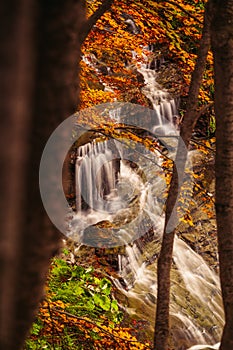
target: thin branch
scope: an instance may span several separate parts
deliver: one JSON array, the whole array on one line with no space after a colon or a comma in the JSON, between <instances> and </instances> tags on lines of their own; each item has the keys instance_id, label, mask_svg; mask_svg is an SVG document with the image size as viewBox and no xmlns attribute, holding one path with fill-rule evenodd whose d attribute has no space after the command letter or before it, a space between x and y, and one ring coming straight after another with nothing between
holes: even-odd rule
<instances>
[{"instance_id":1,"label":"thin branch","mask_svg":"<svg viewBox=\"0 0 233 350\"><path fill-rule=\"evenodd\" d=\"M81 44L82 44L96 23L102 16L105 12L109 10L114 1L115 0L103 0L102 4L99 7L91 16L92 17L88 18L81 29L80 34L80 40Z\"/></svg>"},{"instance_id":2,"label":"thin branch","mask_svg":"<svg viewBox=\"0 0 233 350\"><path fill-rule=\"evenodd\" d=\"M203 22L199 20L196 16L192 14L188 11L186 10L180 5L176 2L172 0L167 0L164 2L166 2L173 5L181 10L185 13L190 17L194 19L200 24L201 24L202 26Z\"/></svg>"},{"instance_id":3,"label":"thin branch","mask_svg":"<svg viewBox=\"0 0 233 350\"><path fill-rule=\"evenodd\" d=\"M84 321L98 328L109 336L114 340L117 341L119 340L130 343L140 343L138 342L140 341L136 340L125 339L111 333L94 322L89 319L85 318L86 317L77 316L68 312L60 310L54 307L52 307L51 310L58 313L63 314L69 317L75 318L75 319ZM150 349L148 346L143 344L145 348ZM48 307L44 307L42 308L46 308Z\"/></svg>"},{"instance_id":4,"label":"thin branch","mask_svg":"<svg viewBox=\"0 0 233 350\"><path fill-rule=\"evenodd\" d=\"M213 106L214 106L214 102L213 101L211 102L206 105L202 106L202 107L198 113L197 118L201 117L201 115L205 113L208 109L209 108Z\"/></svg>"},{"instance_id":5,"label":"thin branch","mask_svg":"<svg viewBox=\"0 0 233 350\"><path fill-rule=\"evenodd\" d=\"M124 145L128 146L129 148L129 145L125 142L117 138L112 136L112 135L107 134L104 130L105 129L91 129L87 131L96 131L104 136L109 137L110 137L115 140L119 142ZM140 152L135 149L133 151L137 153L144 158L151 161L154 164L160 168L164 170L164 167L161 166L156 162L152 159L146 156ZM159 152L165 159L170 160L172 160L164 154L157 148L154 149ZM172 172L171 170L167 169L168 172Z\"/></svg>"},{"instance_id":6,"label":"thin branch","mask_svg":"<svg viewBox=\"0 0 233 350\"><path fill-rule=\"evenodd\" d=\"M51 320L52 326L52 335L51 333L52 337L52 346L53 350L55 350L55 340L54 336L55 330L56 329L55 326L54 322L51 308L49 302L48 304L48 309Z\"/></svg>"},{"instance_id":7,"label":"thin branch","mask_svg":"<svg viewBox=\"0 0 233 350\"><path fill-rule=\"evenodd\" d=\"M159 145L167 150L170 147L165 142L160 139L167 138L174 138L174 137L178 138L178 136L176 135L157 135L157 134L133 125L117 124L120 126L114 126L114 130L121 130L126 131L130 133L135 136L140 137L143 139L140 135L138 136L138 133L133 131L138 131L139 133L141 129L142 133L144 131L148 133L148 135L144 137L150 136L158 140ZM101 128L98 128L98 123L96 129L90 129L87 131L94 132L98 132L104 135L105 136L111 137L116 140L120 142L117 138L114 138L110 133L110 135L105 132L105 129ZM165 155L167 154L164 154L164 151L159 149L159 147L152 144L152 147L162 155L165 159L169 160L171 159ZM107 127L109 125L107 124L103 124Z\"/></svg>"},{"instance_id":8,"label":"thin branch","mask_svg":"<svg viewBox=\"0 0 233 350\"><path fill-rule=\"evenodd\" d=\"M211 152L215 154L216 152L216 150L204 144L200 141L192 138L190 141L190 144L193 144L201 146L205 149L206 149Z\"/></svg>"},{"instance_id":9,"label":"thin branch","mask_svg":"<svg viewBox=\"0 0 233 350\"><path fill-rule=\"evenodd\" d=\"M188 11L186 10L180 5L176 2L172 0L166 0L168 1L163 1L164 2L168 3L172 5L173 5L181 10L185 13L190 17L194 19L200 24L202 25L203 24L202 21L201 21L194 15ZM157 14L156 11L154 11L148 10L150 9L146 7L146 6L139 2L137 2L137 5L147 11L148 11L153 14ZM157 1L155 2L157 3L161 3L162 1Z\"/></svg>"},{"instance_id":10,"label":"thin branch","mask_svg":"<svg viewBox=\"0 0 233 350\"><path fill-rule=\"evenodd\" d=\"M198 187L199 190L202 191L209 200L210 201L211 201L213 205L215 204L215 200L213 196L208 193L210 193L204 186L202 182L192 181L193 185L197 187ZM205 203L205 202L201 204L200 207L204 205Z\"/></svg>"}]
</instances>

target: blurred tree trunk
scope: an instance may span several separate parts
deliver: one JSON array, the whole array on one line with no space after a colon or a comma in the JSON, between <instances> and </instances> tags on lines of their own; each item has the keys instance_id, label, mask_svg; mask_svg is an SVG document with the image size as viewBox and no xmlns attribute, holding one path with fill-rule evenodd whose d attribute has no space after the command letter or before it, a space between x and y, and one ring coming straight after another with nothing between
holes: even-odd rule
<instances>
[{"instance_id":1,"label":"blurred tree trunk","mask_svg":"<svg viewBox=\"0 0 233 350\"><path fill-rule=\"evenodd\" d=\"M1 41L0 52L1 72L0 111L1 115L0 142L0 192L1 196L0 207L0 229L1 235L0 254L0 350L19 350L22 345L35 313L39 301L43 293L43 287L50 258L57 250L59 245L59 234L52 225L46 214L41 201L39 190L39 165L42 152L46 142L50 135L60 122L73 113L77 109L78 101L78 62L80 58L80 48L78 34L85 17L83 0L53 0L49 1L21 0L17 1L9 0L0 3L0 35Z\"/></svg>"},{"instance_id":2,"label":"blurred tree trunk","mask_svg":"<svg viewBox=\"0 0 233 350\"><path fill-rule=\"evenodd\" d=\"M216 7L215 16L213 20L211 33L214 58L215 82L215 97L216 131L216 208L218 235L220 268L220 275L226 323L224 328L221 345L220 349L224 350L233 349L233 0L212 0Z\"/></svg>"}]
</instances>

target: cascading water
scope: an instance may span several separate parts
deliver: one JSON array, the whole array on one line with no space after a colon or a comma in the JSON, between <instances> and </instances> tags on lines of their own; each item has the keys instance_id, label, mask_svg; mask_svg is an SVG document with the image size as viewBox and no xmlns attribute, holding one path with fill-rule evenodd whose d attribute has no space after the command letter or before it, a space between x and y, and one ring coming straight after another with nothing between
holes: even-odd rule
<instances>
[{"instance_id":1,"label":"cascading water","mask_svg":"<svg viewBox=\"0 0 233 350\"><path fill-rule=\"evenodd\" d=\"M97 247L101 246L108 247L125 246L125 253L118 256L118 270L119 278L112 278L118 288L120 300L127 299L127 312L150 323L149 332L153 333L156 303L157 277L157 258L160 248L164 222L163 210L165 202L166 184L163 175L161 155L163 151L146 151L136 147L122 147L122 142L106 140L102 141L97 139L78 148L76 163L76 204L77 212L72 221L70 232L71 237L81 243ZM218 276L209 267L202 257L195 253L184 241L176 236L174 245L173 264L171 275L171 304L170 311L174 346L176 350L184 350L196 344L214 344L220 340L224 319L219 281ZM168 148L166 158L174 159L178 133L172 125L178 114L176 101L163 89L156 82L156 71L147 65L141 65L138 69L144 77L145 83L144 92L150 100L154 109L155 117L151 118L151 113L140 111L138 122L142 127L143 123L141 116L146 120L152 121L152 128L146 128L157 136L161 134L161 139ZM108 109L108 115L118 123L123 121L123 110L119 107ZM167 135L173 135L175 140L170 139ZM150 234L149 241L143 238ZM132 124L137 123L131 118Z\"/></svg>"},{"instance_id":2,"label":"cascading water","mask_svg":"<svg viewBox=\"0 0 233 350\"><path fill-rule=\"evenodd\" d=\"M118 288L120 301L127 297L127 305L126 309L128 313L149 322L149 333L153 334L156 302L156 286L157 257L159 253L164 222L162 213L164 201L159 202L163 196L166 186L161 176L161 170L159 162L160 154L153 154L151 160L143 156L137 159L138 168L135 170L128 161L123 160L126 152L118 141L114 142L114 147L108 146L108 140L103 142L93 142L79 147L76 160L77 212L73 221L73 237L81 243L94 246L115 246L126 245L124 254L118 256L118 268L119 278L113 278L114 282ZM219 341L224 321L218 276L211 270L201 256L197 254L183 241L176 236L173 256L174 262L171 277L171 320L173 337L176 350L187 349L194 344L213 344ZM148 231L152 232L152 238L145 240L140 236L148 235ZM119 165L113 162L116 156L119 161ZM143 169L144 176L140 173L139 168ZM157 166L153 163L156 158L158 162ZM105 229L109 225L114 228ZM119 115L119 110L115 113Z\"/></svg>"},{"instance_id":3,"label":"cascading water","mask_svg":"<svg viewBox=\"0 0 233 350\"><path fill-rule=\"evenodd\" d=\"M121 145L118 141L112 142L110 140L102 142L95 142L89 143L78 148L75 168L76 172L76 214L72 220L69 235L78 242L96 246L93 240L95 237L95 232L88 232L89 225L94 225L100 222L107 224L112 223L118 233L113 232L113 236L116 235L115 240L113 243L108 237L108 245L111 246L121 245L132 239L131 235L127 238L127 234L126 230L122 229L119 235L118 228L123 222L126 224L132 220L132 218L138 215L144 202L144 195L146 191L139 175L127 163L128 161L121 159L122 155Z\"/></svg>"},{"instance_id":4,"label":"cascading water","mask_svg":"<svg viewBox=\"0 0 233 350\"><path fill-rule=\"evenodd\" d=\"M150 100L153 107L157 114L158 125L153 126L156 133L157 128L161 125L163 126L167 124L166 121L170 124L174 124L174 125L178 123L178 102L177 98L173 98L166 89L162 88L162 86L157 82L158 72L156 68L161 66L164 62L163 56L158 59L155 58L150 62L146 53L143 57L145 62L138 63L136 54L134 54L133 57L136 61L137 69L143 75L145 85L142 90L146 97ZM149 47L144 49L150 53L153 52L149 49L154 49ZM169 132L169 126L166 131Z\"/></svg>"},{"instance_id":5,"label":"cascading water","mask_svg":"<svg viewBox=\"0 0 233 350\"><path fill-rule=\"evenodd\" d=\"M145 82L145 86L143 89L144 94L148 97L152 104L153 108L157 113L159 122L162 126L166 120L173 123L178 114L176 101L170 95L167 91L162 90L160 85L156 81L157 72L146 67L140 67L139 72L143 75Z\"/></svg>"},{"instance_id":6,"label":"cascading water","mask_svg":"<svg viewBox=\"0 0 233 350\"><path fill-rule=\"evenodd\" d=\"M219 281L216 274L208 267L207 263L184 242L176 237L174 245L174 262L171 274L171 299L170 310L172 331L174 342L174 346L176 350L186 349L195 344L213 344L220 340L224 319ZM143 248L145 249L143 255L139 250L136 243L126 249L126 257L121 258L121 264L120 275L124 282L123 286L118 280L115 282L123 295L127 297L128 303L127 310L130 314L135 315L140 319L149 321L151 328L151 332L153 332L155 314L157 282L156 281L157 262L155 258L152 263L148 263L148 259L154 254L159 252L159 244L160 238L156 233L154 240Z\"/></svg>"},{"instance_id":7,"label":"cascading water","mask_svg":"<svg viewBox=\"0 0 233 350\"><path fill-rule=\"evenodd\" d=\"M104 198L114 193L118 169L114 165L112 161L112 151L108 147L106 142L92 142L84 145L78 148L76 163L76 180L77 189L76 191L77 195L76 199L78 212L81 212L84 206L83 203L84 201L88 207L93 208L97 211L102 211L106 210Z\"/></svg>"}]
</instances>

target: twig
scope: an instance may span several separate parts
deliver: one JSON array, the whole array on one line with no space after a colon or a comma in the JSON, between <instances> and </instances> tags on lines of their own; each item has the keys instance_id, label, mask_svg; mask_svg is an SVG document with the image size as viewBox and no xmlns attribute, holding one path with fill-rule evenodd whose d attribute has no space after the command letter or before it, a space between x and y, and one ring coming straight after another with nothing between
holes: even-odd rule
<instances>
[{"instance_id":1,"label":"twig","mask_svg":"<svg viewBox=\"0 0 233 350\"><path fill-rule=\"evenodd\" d=\"M93 132L97 132L107 137L110 137L115 140L127 146L128 146L127 143L121 140L120 140L112 135L106 133L105 129L101 128L102 129L90 129L87 131ZM135 152L139 154L144 158L149 160L156 165L161 168L164 168L157 163L148 157L147 157L138 151L134 149ZM171 159L167 156L161 151L157 148L153 146L154 150L158 151L165 159L169 160ZM124 130L128 131L128 129L132 128L137 129L134 127L127 126ZM115 128L115 130L119 129L123 129L123 127L117 127L119 128ZM137 135L130 130L130 131L133 135L137 136ZM167 147L163 145L163 147L164 147L166 148ZM83 129L85 129L84 127Z\"/></svg>"},{"instance_id":2,"label":"twig","mask_svg":"<svg viewBox=\"0 0 233 350\"><path fill-rule=\"evenodd\" d=\"M197 140L192 138L190 141L190 143L199 145L215 154L216 151L212 148L208 146L207 146L201 142Z\"/></svg>"},{"instance_id":3,"label":"twig","mask_svg":"<svg viewBox=\"0 0 233 350\"><path fill-rule=\"evenodd\" d=\"M205 113L208 108L213 106L214 104L214 102L210 102L209 104L202 106L202 107L198 113L197 118L198 118L204 113Z\"/></svg>"},{"instance_id":4,"label":"twig","mask_svg":"<svg viewBox=\"0 0 233 350\"><path fill-rule=\"evenodd\" d=\"M53 317L50 306L49 302L47 306L51 320L52 326L52 348L55 350L55 340L54 336L55 328Z\"/></svg>"},{"instance_id":5,"label":"twig","mask_svg":"<svg viewBox=\"0 0 233 350\"><path fill-rule=\"evenodd\" d=\"M56 312L63 314L69 317L75 318L75 319L84 321L91 324L110 336L113 340L117 341L117 339L125 342L132 343L140 343L136 340L133 340L125 339L111 333L100 326L98 325L94 322L90 320L85 318L86 317L77 316L65 311L62 311L54 307L51 308L51 309ZM143 344L145 347L145 348L149 349L151 348ZM41 307L44 308L46 307Z\"/></svg>"},{"instance_id":6,"label":"twig","mask_svg":"<svg viewBox=\"0 0 233 350\"><path fill-rule=\"evenodd\" d=\"M203 25L203 22L196 17L196 16L192 14L188 11L186 10L180 5L176 2L172 0L166 0L164 1L172 5L173 5L178 8L185 13L190 17L196 20L199 24Z\"/></svg>"}]
</instances>

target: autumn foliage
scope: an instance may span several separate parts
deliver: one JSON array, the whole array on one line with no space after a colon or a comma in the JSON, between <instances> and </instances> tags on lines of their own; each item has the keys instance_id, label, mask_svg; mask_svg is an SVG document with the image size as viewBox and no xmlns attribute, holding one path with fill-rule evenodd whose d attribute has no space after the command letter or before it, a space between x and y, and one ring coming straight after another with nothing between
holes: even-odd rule
<instances>
[{"instance_id":1,"label":"autumn foliage","mask_svg":"<svg viewBox=\"0 0 233 350\"><path fill-rule=\"evenodd\" d=\"M76 264L72 264L60 259L54 259L51 264L50 273L46 287L46 297L42 302L35 322L32 327L31 334L26 343L25 348L29 350L36 349L86 349L118 349L133 350L139 349L144 350L149 349L149 344L143 344L138 341L134 334L134 329L119 326L124 314L119 310L117 301L112 296L112 287L111 283L107 278L103 277L92 268L85 268Z\"/></svg>"},{"instance_id":2,"label":"autumn foliage","mask_svg":"<svg viewBox=\"0 0 233 350\"><path fill-rule=\"evenodd\" d=\"M81 108L91 107L102 103L118 101L135 103L144 106L151 107L149 102L142 92L144 81L136 69L142 64L149 66L154 62L162 62L162 66L153 68L168 71L173 66L178 73L175 78L168 77L168 81L165 85L173 95L181 97L180 110L180 117L182 121L191 77L195 64L198 45L202 34L204 10L206 1L185 0L153 1L148 0L138 1L124 1L115 1L110 10L105 13L92 29L82 46L83 58L81 65L81 80L82 88L81 95L82 99ZM184 184L179 208L180 212L180 220L193 224L190 214L189 203L194 191L206 204L201 206L208 216L213 217L213 209L214 201L212 195L209 195L198 174L186 174L187 180ZM101 121L101 116L91 117L91 127L99 128L105 136L119 139L120 137L142 143L151 150L157 149L156 145L146 138L142 139L128 130L120 129L119 125L113 121L107 124ZM203 81L199 95L200 114L212 104L213 96L213 55L209 52ZM200 144L193 144L193 147L203 153L213 150L207 141L202 140ZM87 14L89 18L102 1L87 1ZM164 160L167 185L169 185L172 171L172 164L166 164L166 159ZM212 112L207 115L208 123L213 117ZM213 118L212 130L216 129ZM185 188L186 184L189 188L191 182L192 190ZM92 120L97 120L94 126Z\"/></svg>"},{"instance_id":3,"label":"autumn foliage","mask_svg":"<svg viewBox=\"0 0 233 350\"><path fill-rule=\"evenodd\" d=\"M170 88L175 89L177 95L187 96L191 74L194 68L198 44L201 36L205 1L151 1L147 0L139 1L115 1L110 10L104 14L95 25L82 46L83 58L81 65L81 96L82 100L81 108L85 108L96 104L115 101L127 101L147 106L148 102L141 90L144 83L137 71L137 67L143 62L149 64L154 60L159 60L163 59L164 65L175 64L182 80L177 81L171 81ZM203 85L200 91L200 104L207 103L213 99L213 56L209 53ZM99 7L101 1L87 1L88 17Z\"/></svg>"},{"instance_id":4,"label":"autumn foliage","mask_svg":"<svg viewBox=\"0 0 233 350\"><path fill-rule=\"evenodd\" d=\"M171 79L167 87L177 96L181 96L182 102L180 112L181 119L188 91L191 76L195 63L198 44L201 36L205 1L189 0L168 1L134 0L116 0L112 6L94 26L82 46L83 58L80 63L81 95L82 122L93 130L97 129L103 139L114 138L126 142L142 143L148 150L160 152L165 180L169 188L173 164L161 151L160 144L148 137L141 137L138 133L122 124L101 119L101 115L92 115L95 111L86 108L108 102L130 102L149 107L150 103L142 91L145 82L137 69L141 64L151 65L154 61L162 63L165 68L174 65L180 79ZM113 297L111 282L93 271L55 259L52 264L49 278L47 283L45 300L41 303L38 315L26 344L26 349L120 349L149 349L151 344L140 344L131 328L121 326L122 315L117 302ZM190 205L200 205L208 217L214 217L214 200L212 194L208 192L208 187L202 174L194 170L186 172L178 209L181 221L193 226ZM213 98L213 56L209 53L203 82L199 97L200 106L209 105ZM204 155L213 150L211 140L193 141L192 147ZM102 2L98 0L93 1L87 0L87 17L91 16ZM192 198L195 193L195 202Z\"/></svg>"}]
</instances>

